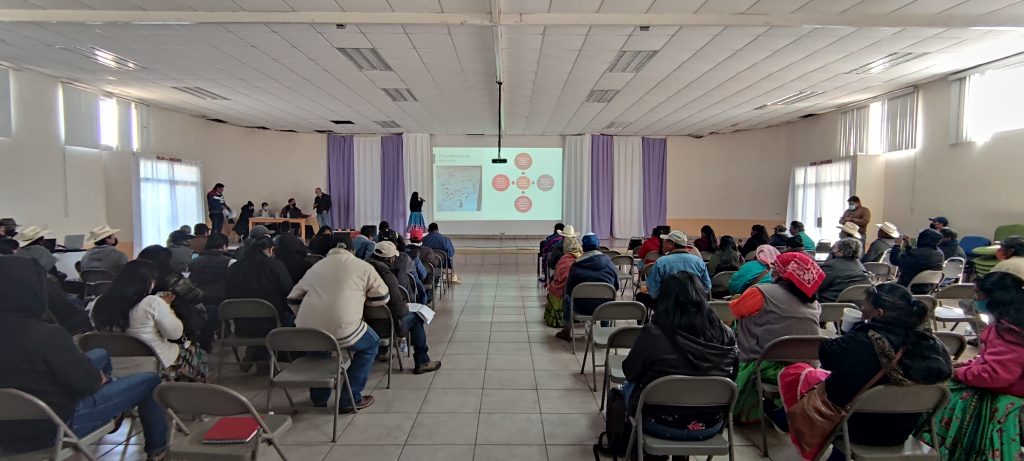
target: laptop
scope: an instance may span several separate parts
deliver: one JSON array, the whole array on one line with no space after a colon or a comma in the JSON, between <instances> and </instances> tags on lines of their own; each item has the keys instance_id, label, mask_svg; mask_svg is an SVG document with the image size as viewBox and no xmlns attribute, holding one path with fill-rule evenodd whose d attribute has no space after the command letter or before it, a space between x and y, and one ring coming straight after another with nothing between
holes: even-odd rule
<instances>
[{"instance_id":1,"label":"laptop","mask_svg":"<svg viewBox=\"0 0 1024 461\"><path fill-rule=\"evenodd\" d=\"M65 236L63 246L66 250L78 250L82 249L84 245L85 235L83 234L70 234Z\"/></svg>"},{"instance_id":2,"label":"laptop","mask_svg":"<svg viewBox=\"0 0 1024 461\"><path fill-rule=\"evenodd\" d=\"M56 239L54 239L48 238L44 240L44 247L49 251L52 253L55 251L56 247Z\"/></svg>"}]
</instances>

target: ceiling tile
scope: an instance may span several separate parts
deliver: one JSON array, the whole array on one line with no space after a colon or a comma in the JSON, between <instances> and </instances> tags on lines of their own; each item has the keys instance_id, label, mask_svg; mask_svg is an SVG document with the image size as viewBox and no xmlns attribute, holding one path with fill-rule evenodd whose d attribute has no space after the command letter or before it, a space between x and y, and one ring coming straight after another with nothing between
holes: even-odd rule
<instances>
[{"instance_id":1,"label":"ceiling tile","mask_svg":"<svg viewBox=\"0 0 1024 461\"><path fill-rule=\"evenodd\" d=\"M622 35L589 35L583 45L582 50L619 50L629 37Z\"/></svg>"},{"instance_id":2,"label":"ceiling tile","mask_svg":"<svg viewBox=\"0 0 1024 461\"><path fill-rule=\"evenodd\" d=\"M412 48L413 46L407 35L403 33L399 34L377 33L365 33L366 37L375 48Z\"/></svg>"},{"instance_id":3,"label":"ceiling tile","mask_svg":"<svg viewBox=\"0 0 1024 461\"><path fill-rule=\"evenodd\" d=\"M418 49L442 49L455 48L450 34L408 34L409 39L412 41L414 47Z\"/></svg>"},{"instance_id":4,"label":"ceiling tile","mask_svg":"<svg viewBox=\"0 0 1024 461\"><path fill-rule=\"evenodd\" d=\"M387 0L393 11L400 12L441 12L441 7L438 0ZM383 2L385 0L378 0Z\"/></svg>"},{"instance_id":5,"label":"ceiling tile","mask_svg":"<svg viewBox=\"0 0 1024 461\"><path fill-rule=\"evenodd\" d=\"M647 35L635 35L630 37L623 46L621 50L632 51L659 50L667 43L670 38L669 36Z\"/></svg>"},{"instance_id":6,"label":"ceiling tile","mask_svg":"<svg viewBox=\"0 0 1024 461\"><path fill-rule=\"evenodd\" d=\"M392 11L392 9L386 0L336 0L344 11L365 12L385 12Z\"/></svg>"},{"instance_id":7,"label":"ceiling tile","mask_svg":"<svg viewBox=\"0 0 1024 461\"><path fill-rule=\"evenodd\" d=\"M653 3L648 12L651 13L685 13L683 14L695 13L705 2L705 0L658 0Z\"/></svg>"},{"instance_id":8,"label":"ceiling tile","mask_svg":"<svg viewBox=\"0 0 1024 461\"><path fill-rule=\"evenodd\" d=\"M655 0L604 0L599 10L602 13L643 13L648 11L648 10Z\"/></svg>"},{"instance_id":9,"label":"ceiling tile","mask_svg":"<svg viewBox=\"0 0 1024 461\"><path fill-rule=\"evenodd\" d=\"M440 4L443 11L453 13L490 13L490 0L440 0Z\"/></svg>"}]
</instances>

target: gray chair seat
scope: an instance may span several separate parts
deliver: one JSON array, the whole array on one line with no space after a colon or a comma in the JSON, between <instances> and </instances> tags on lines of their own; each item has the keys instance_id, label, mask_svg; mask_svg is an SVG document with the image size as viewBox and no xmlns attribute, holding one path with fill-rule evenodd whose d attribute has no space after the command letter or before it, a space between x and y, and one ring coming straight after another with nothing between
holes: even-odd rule
<instances>
[{"instance_id":1,"label":"gray chair seat","mask_svg":"<svg viewBox=\"0 0 1024 461\"><path fill-rule=\"evenodd\" d=\"M593 342L596 347L605 347L608 343L608 339L613 331L619 328L617 327L608 327L594 326L592 328Z\"/></svg>"},{"instance_id":2,"label":"gray chair seat","mask_svg":"<svg viewBox=\"0 0 1024 461\"><path fill-rule=\"evenodd\" d=\"M167 459L172 460L205 461L250 460L253 452L253 442L237 444L202 444L202 440L207 430L215 424L217 418L187 425L191 433L184 437L177 437L172 445L172 449ZM265 421L275 440L285 433L292 425L292 420L289 415L271 414L260 414L261 418Z\"/></svg>"},{"instance_id":3,"label":"gray chair seat","mask_svg":"<svg viewBox=\"0 0 1024 461\"><path fill-rule=\"evenodd\" d=\"M729 455L729 441L720 433L707 440L703 441L678 442L659 438L646 434L643 435L644 439L644 451L649 454L657 455L693 456L704 455Z\"/></svg>"},{"instance_id":4,"label":"gray chair seat","mask_svg":"<svg viewBox=\"0 0 1024 461\"><path fill-rule=\"evenodd\" d=\"M54 450L51 446L44 449L12 455L4 453L0 453L0 459L7 461L37 461L52 460ZM113 420L93 432L79 439L84 446L88 446L97 443L114 429L115 425ZM64 446L60 452L58 460L67 459L78 453L72 446Z\"/></svg>"},{"instance_id":5,"label":"gray chair seat","mask_svg":"<svg viewBox=\"0 0 1024 461\"><path fill-rule=\"evenodd\" d=\"M335 373L337 361L336 357L317 357L305 356L292 361L279 373L273 377L273 384L287 384L291 387L332 387L337 377ZM349 362L347 356L342 355L342 365L347 369Z\"/></svg>"},{"instance_id":6,"label":"gray chair seat","mask_svg":"<svg viewBox=\"0 0 1024 461\"><path fill-rule=\"evenodd\" d=\"M935 320L940 321L952 322L973 320L974 316L966 314L961 309L947 306L940 306L935 307L934 316Z\"/></svg>"},{"instance_id":7,"label":"gray chair seat","mask_svg":"<svg viewBox=\"0 0 1024 461\"><path fill-rule=\"evenodd\" d=\"M940 459L939 454L929 446L912 437L908 437L904 444L891 447L881 447L855 444L851 444L853 459L858 460L886 461L890 460L911 461L931 461Z\"/></svg>"},{"instance_id":8,"label":"gray chair seat","mask_svg":"<svg viewBox=\"0 0 1024 461\"><path fill-rule=\"evenodd\" d=\"M623 363L627 355L608 355L608 361L606 365L608 367L609 379L612 382L619 384L624 383L626 379L623 370Z\"/></svg>"}]
</instances>

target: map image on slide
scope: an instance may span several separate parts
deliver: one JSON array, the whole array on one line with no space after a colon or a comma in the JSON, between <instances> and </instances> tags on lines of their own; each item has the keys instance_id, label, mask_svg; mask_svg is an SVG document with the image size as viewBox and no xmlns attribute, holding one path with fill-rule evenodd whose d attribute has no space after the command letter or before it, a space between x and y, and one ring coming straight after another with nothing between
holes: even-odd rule
<instances>
[{"instance_id":1,"label":"map image on slide","mask_svg":"<svg viewBox=\"0 0 1024 461\"><path fill-rule=\"evenodd\" d=\"M480 211L481 203L481 180L482 166L438 166L436 170L438 189L435 193L437 197L437 210L444 212L473 212Z\"/></svg>"}]
</instances>

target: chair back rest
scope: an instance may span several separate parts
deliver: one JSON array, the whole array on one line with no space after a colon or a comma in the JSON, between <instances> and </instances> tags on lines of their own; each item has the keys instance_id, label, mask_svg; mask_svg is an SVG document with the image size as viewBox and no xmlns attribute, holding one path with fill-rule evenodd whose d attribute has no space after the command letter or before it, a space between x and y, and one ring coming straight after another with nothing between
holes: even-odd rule
<instances>
[{"instance_id":1,"label":"chair back rest","mask_svg":"<svg viewBox=\"0 0 1024 461\"><path fill-rule=\"evenodd\" d=\"M224 321L239 319L256 319L271 318L276 321L278 318L276 308L271 304L265 300L253 298L244 298L242 299L231 299L223 301L219 307L219 317Z\"/></svg>"},{"instance_id":2,"label":"chair back rest","mask_svg":"<svg viewBox=\"0 0 1024 461\"><path fill-rule=\"evenodd\" d=\"M956 279L962 276L964 268L966 263L964 258L956 257L951 257L944 262L943 271L945 278L952 279Z\"/></svg>"},{"instance_id":3,"label":"chair back rest","mask_svg":"<svg viewBox=\"0 0 1024 461\"><path fill-rule=\"evenodd\" d=\"M96 331L83 334L77 340L79 348L84 352L96 349L103 349L108 353L110 357L159 357L152 347L140 339L125 333L111 332L103 332Z\"/></svg>"},{"instance_id":4,"label":"chair back rest","mask_svg":"<svg viewBox=\"0 0 1024 461\"><path fill-rule=\"evenodd\" d=\"M1020 236L1024 235L1024 224L1008 224L999 226L995 229L994 236L994 241L1002 241L1011 236Z\"/></svg>"},{"instance_id":5,"label":"chair back rest","mask_svg":"<svg viewBox=\"0 0 1024 461\"><path fill-rule=\"evenodd\" d=\"M98 269L86 269L81 271L80 276L82 283L112 282L116 278L116 274L106 270Z\"/></svg>"},{"instance_id":6,"label":"chair back rest","mask_svg":"<svg viewBox=\"0 0 1024 461\"><path fill-rule=\"evenodd\" d=\"M624 326L614 329L610 335L609 334L607 349L626 348L632 348L636 340L641 333L643 327L637 326Z\"/></svg>"},{"instance_id":7,"label":"chair back rest","mask_svg":"<svg viewBox=\"0 0 1024 461\"><path fill-rule=\"evenodd\" d=\"M607 249L602 249L601 252L610 258L613 258L617 256L623 255L619 252L615 250Z\"/></svg>"},{"instance_id":8,"label":"chair back rest","mask_svg":"<svg viewBox=\"0 0 1024 461\"><path fill-rule=\"evenodd\" d=\"M935 310L938 305L938 300L934 296L930 295L913 295L913 298L922 302L925 304L928 310L928 317L929 319L934 317Z\"/></svg>"},{"instance_id":9,"label":"chair back rest","mask_svg":"<svg viewBox=\"0 0 1024 461\"><path fill-rule=\"evenodd\" d=\"M959 359L967 347L967 339L962 335L952 331L937 331L933 333L937 339L939 339L949 353L950 356L955 360Z\"/></svg>"},{"instance_id":10,"label":"chair back rest","mask_svg":"<svg viewBox=\"0 0 1024 461\"><path fill-rule=\"evenodd\" d=\"M613 264L621 268L625 267L628 268L634 267L634 260L632 256L619 254L621 255L615 255L611 257Z\"/></svg>"},{"instance_id":11,"label":"chair back rest","mask_svg":"<svg viewBox=\"0 0 1024 461\"><path fill-rule=\"evenodd\" d=\"M827 339L825 336L785 336L771 342L764 348L758 361L788 361L792 362L801 361L814 361L818 359L818 350L821 343Z\"/></svg>"},{"instance_id":12,"label":"chair back rest","mask_svg":"<svg viewBox=\"0 0 1024 461\"><path fill-rule=\"evenodd\" d=\"M732 312L728 301L710 301L709 304L712 309L722 322L728 325L735 321L735 318Z\"/></svg>"},{"instance_id":13,"label":"chair back rest","mask_svg":"<svg viewBox=\"0 0 1024 461\"><path fill-rule=\"evenodd\" d=\"M979 247L986 247L991 245L991 240L985 237L979 236L964 236L960 241L960 245L961 247L967 255L972 255L973 250Z\"/></svg>"},{"instance_id":14,"label":"chair back rest","mask_svg":"<svg viewBox=\"0 0 1024 461\"><path fill-rule=\"evenodd\" d=\"M908 285L908 288L912 288L915 285L925 285L932 286L932 291L941 282L944 276L943 271L935 270L927 270L919 273L915 276L913 278Z\"/></svg>"},{"instance_id":15,"label":"chair back rest","mask_svg":"<svg viewBox=\"0 0 1024 461\"><path fill-rule=\"evenodd\" d=\"M889 279L893 271L893 267L887 263L881 262L868 262L863 264L864 268L871 274L876 281L883 282Z\"/></svg>"},{"instance_id":16,"label":"chair back rest","mask_svg":"<svg viewBox=\"0 0 1024 461\"><path fill-rule=\"evenodd\" d=\"M842 303L849 303L854 304L859 307L863 305L867 291L873 286L869 284L863 285L855 285L848 287L841 292L835 302Z\"/></svg>"},{"instance_id":17,"label":"chair back rest","mask_svg":"<svg viewBox=\"0 0 1024 461\"><path fill-rule=\"evenodd\" d=\"M933 296L939 300L946 299L951 300L972 299L974 296L974 284L961 283L947 286L937 291Z\"/></svg>"},{"instance_id":18,"label":"chair back rest","mask_svg":"<svg viewBox=\"0 0 1024 461\"><path fill-rule=\"evenodd\" d=\"M882 255L879 259L879 263L880 262L888 263L890 260L891 248L890 248L884 251Z\"/></svg>"},{"instance_id":19,"label":"chair back rest","mask_svg":"<svg viewBox=\"0 0 1024 461\"><path fill-rule=\"evenodd\" d=\"M647 314L647 309L642 303L635 301L611 301L605 303L600 306L593 312L592 317L593 321L618 320L635 320L641 325L646 318Z\"/></svg>"},{"instance_id":20,"label":"chair back rest","mask_svg":"<svg viewBox=\"0 0 1024 461\"><path fill-rule=\"evenodd\" d=\"M855 304L849 303L820 303L821 311L819 321L823 323L836 322L841 322L843 321L845 309L849 308L853 309L860 310Z\"/></svg>"},{"instance_id":21,"label":"chair back rest","mask_svg":"<svg viewBox=\"0 0 1024 461\"><path fill-rule=\"evenodd\" d=\"M403 286L398 286L399 291L403 301L406 303L409 303L411 299L410 294L407 289Z\"/></svg>"},{"instance_id":22,"label":"chair back rest","mask_svg":"<svg viewBox=\"0 0 1024 461\"><path fill-rule=\"evenodd\" d=\"M720 377L698 377L671 375L657 379L645 387L639 399L638 408L648 405L660 405L694 407L718 407L731 409L737 399L738 391L734 382L728 378Z\"/></svg>"},{"instance_id":23,"label":"chair back rest","mask_svg":"<svg viewBox=\"0 0 1024 461\"><path fill-rule=\"evenodd\" d=\"M166 382L158 385L154 391L154 397L160 405L178 415L199 416L203 415L216 416L230 416L248 414L256 418L265 429L265 425L253 406L245 397L233 390L223 386L213 384L201 383Z\"/></svg>"},{"instance_id":24,"label":"chair back rest","mask_svg":"<svg viewBox=\"0 0 1024 461\"><path fill-rule=\"evenodd\" d=\"M950 393L945 383L930 385L917 385L901 386L885 385L873 387L856 398L850 405L850 415L856 412L877 413L918 413L933 412L945 406L950 396Z\"/></svg>"},{"instance_id":25,"label":"chair back rest","mask_svg":"<svg viewBox=\"0 0 1024 461\"><path fill-rule=\"evenodd\" d=\"M727 289L732 277L737 271L724 271L715 274L711 281L712 291L715 291L716 287L719 288L724 288L723 287Z\"/></svg>"},{"instance_id":26,"label":"chair back rest","mask_svg":"<svg viewBox=\"0 0 1024 461\"><path fill-rule=\"evenodd\" d=\"M336 339L329 333L321 329L298 327L284 327L275 329L268 333L266 340L267 347L272 354L279 351L288 352L328 352L340 354L340 350Z\"/></svg>"},{"instance_id":27,"label":"chair back rest","mask_svg":"<svg viewBox=\"0 0 1024 461\"><path fill-rule=\"evenodd\" d=\"M647 265L642 268L640 274L640 278L641 280L645 280L653 268L653 264L651 265Z\"/></svg>"},{"instance_id":28,"label":"chair back rest","mask_svg":"<svg viewBox=\"0 0 1024 461\"><path fill-rule=\"evenodd\" d=\"M617 292L613 286L607 283L595 282L585 282L576 286L571 293L572 299L600 299L613 300L616 298Z\"/></svg>"},{"instance_id":29,"label":"chair back rest","mask_svg":"<svg viewBox=\"0 0 1024 461\"><path fill-rule=\"evenodd\" d=\"M709 251L701 251L700 253L703 260L703 261L707 262L711 260L713 253Z\"/></svg>"},{"instance_id":30,"label":"chair back rest","mask_svg":"<svg viewBox=\"0 0 1024 461\"><path fill-rule=\"evenodd\" d=\"M363 314L364 320L381 320L385 319L389 321L389 326L391 323L392 317L390 309L385 305L364 305L364 310Z\"/></svg>"},{"instance_id":31,"label":"chair back rest","mask_svg":"<svg viewBox=\"0 0 1024 461\"><path fill-rule=\"evenodd\" d=\"M651 251L646 254L644 258L644 264L646 265L652 263L662 256L656 252L655 251Z\"/></svg>"},{"instance_id":32,"label":"chair back rest","mask_svg":"<svg viewBox=\"0 0 1024 461\"><path fill-rule=\"evenodd\" d=\"M11 388L0 389L0 408L4 409L0 413L0 421L49 420L58 425L58 427L62 425L62 421L45 402L34 396L25 392Z\"/></svg>"}]
</instances>

